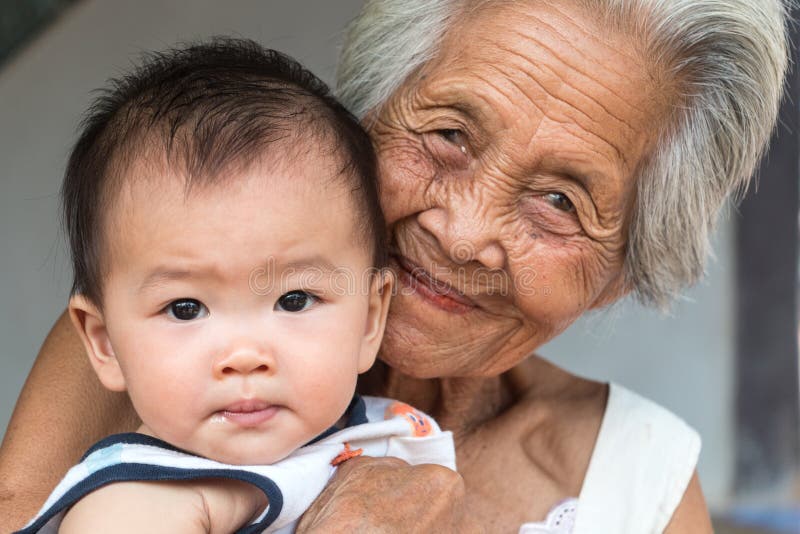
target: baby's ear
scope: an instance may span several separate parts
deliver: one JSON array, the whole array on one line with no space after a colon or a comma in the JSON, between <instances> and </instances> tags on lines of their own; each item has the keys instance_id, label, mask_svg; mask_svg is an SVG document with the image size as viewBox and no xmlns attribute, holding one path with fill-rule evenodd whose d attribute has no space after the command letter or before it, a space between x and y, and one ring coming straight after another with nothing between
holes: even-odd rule
<instances>
[{"instance_id":1,"label":"baby's ear","mask_svg":"<svg viewBox=\"0 0 800 534\"><path fill-rule=\"evenodd\" d=\"M395 283L394 273L388 269L380 269L373 274L369 290L369 307L365 331L358 366L358 372L362 373L368 370L374 363L382 340L385 328L389 306Z\"/></svg>"},{"instance_id":2,"label":"baby's ear","mask_svg":"<svg viewBox=\"0 0 800 534\"><path fill-rule=\"evenodd\" d=\"M101 383L108 389L112 391L126 391L125 380L109 338L103 315L92 302L82 295L75 295L70 298L68 309L70 317L84 345L91 363Z\"/></svg>"}]
</instances>

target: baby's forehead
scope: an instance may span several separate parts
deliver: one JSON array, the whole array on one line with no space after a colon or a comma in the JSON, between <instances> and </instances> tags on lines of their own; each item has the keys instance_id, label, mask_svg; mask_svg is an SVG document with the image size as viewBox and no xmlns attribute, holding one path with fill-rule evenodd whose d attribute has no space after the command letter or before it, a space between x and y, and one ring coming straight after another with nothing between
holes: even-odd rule
<instances>
[{"instance_id":1,"label":"baby's forehead","mask_svg":"<svg viewBox=\"0 0 800 534\"><path fill-rule=\"evenodd\" d=\"M266 146L256 152L203 167L188 160L189 156L164 148L136 150L113 163L106 202L113 212L115 204L139 204L146 207L151 205L154 198L169 196L174 200L188 203L199 197L213 196L221 199L236 194L243 186L259 186L274 192L276 198L288 196L305 196L310 201L319 200L320 193L329 200L341 197L353 200L357 198L359 178L354 176L354 171L337 147L311 139L293 138ZM359 203L354 201L351 207L354 219L358 218Z\"/></svg>"},{"instance_id":2,"label":"baby's forehead","mask_svg":"<svg viewBox=\"0 0 800 534\"><path fill-rule=\"evenodd\" d=\"M136 230L145 239L156 238L169 239L168 229L179 230L189 225L197 235L216 232L232 232L231 228L220 223L226 220L237 221L241 228L236 232L241 239L258 240L259 235L269 231L295 238L337 229L343 244L355 243L366 251L370 250L370 240L363 239L361 223L364 218L362 206L353 190L353 180L343 172L342 165L333 153L312 147L299 149L295 146L285 152L268 151L260 158L222 168L213 176L191 176L184 167L164 157L133 160L119 176L118 191L106 206L107 215L104 219L106 242L119 252L121 247L132 244L124 235ZM192 246L192 241L186 241L179 246ZM331 233L331 239L339 237Z\"/></svg>"},{"instance_id":3,"label":"baby's forehead","mask_svg":"<svg viewBox=\"0 0 800 534\"><path fill-rule=\"evenodd\" d=\"M120 249L119 238L127 233L122 222L133 213L175 212L175 206L190 206L197 197L224 199L241 184L237 172L268 153L268 160L294 170L296 160L313 160L316 168L326 167L322 163L336 162L347 172L319 173L306 172L302 182L294 182L295 191L337 190L332 184L343 185L354 201L346 210L356 221L366 242L373 240L376 262L384 263L383 220L377 196L375 156L370 138L357 119L339 104L322 81L289 57L249 41L217 39L210 42L148 55L132 72L114 80L91 105L69 159L62 189L62 207L70 245L74 276L72 290L100 303L110 245ZM329 204L330 199L321 198L298 209L313 212L316 221L325 219L316 206ZM172 226L187 221L164 220ZM296 172L285 172L297 181Z\"/></svg>"}]
</instances>

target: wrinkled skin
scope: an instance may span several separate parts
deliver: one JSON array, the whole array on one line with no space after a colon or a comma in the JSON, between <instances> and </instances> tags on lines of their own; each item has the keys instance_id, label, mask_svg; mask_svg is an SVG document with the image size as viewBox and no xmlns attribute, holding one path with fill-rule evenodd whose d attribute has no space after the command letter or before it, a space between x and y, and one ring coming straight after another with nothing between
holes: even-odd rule
<instances>
[{"instance_id":1,"label":"wrinkled skin","mask_svg":"<svg viewBox=\"0 0 800 534\"><path fill-rule=\"evenodd\" d=\"M555 503L579 494L605 409L607 386L570 375L532 354L537 348L560 333L585 311L611 303L626 293L623 274L626 235L635 199L637 171L652 149L669 112L670 91L658 86L632 42L594 23L594 18L564 1L498 4L463 15L446 37L439 56L397 92L380 111L367 119L379 154L384 209L392 230L395 267L399 267L399 293L392 301L381 360L362 384L362 391L402 399L431 414L455 435L459 474L404 465L397 460L360 458L340 470L307 514L297 532L392 531L466 532L466 527L493 532L517 532L520 523L542 520ZM711 532L711 527L699 484L694 477L666 532ZM412 283L408 269L415 264L452 289L445 297Z\"/></svg>"},{"instance_id":2,"label":"wrinkled skin","mask_svg":"<svg viewBox=\"0 0 800 534\"><path fill-rule=\"evenodd\" d=\"M311 532L390 524L403 514L457 533L467 524L493 532L515 532L523 522L542 520L557 502L579 494L605 408L607 386L579 379L532 355L536 348L560 333L585 311L612 303L626 293L623 274L626 237L635 198L637 170L652 149L669 107L632 43L605 31L573 7L514 4L475 11L446 36L440 55L400 89L380 111L367 119L379 154L384 209L392 231L394 264L399 276L399 294L393 299L380 358L389 366L374 369L366 391L403 399L429 412L455 434L459 469L466 485L463 500L450 490L415 500L375 492L376 479L401 483L416 474L428 484L431 474L388 467L377 461L370 477L340 472L301 525ZM706 532L711 529L698 483L693 482L668 531ZM409 273L421 269L443 289L434 294ZM450 489L458 485L446 479L439 484Z\"/></svg>"},{"instance_id":3,"label":"wrinkled skin","mask_svg":"<svg viewBox=\"0 0 800 534\"><path fill-rule=\"evenodd\" d=\"M337 480L357 479L364 483L356 485L334 483L328 486L317 499L316 505L306 512L297 526L297 532L367 532L372 533L423 532L461 533L482 532L481 528L473 522L463 507L464 481L453 471L437 465L423 465L411 468L398 458L386 457L382 458L354 458L341 465L337 473ZM427 505L423 514L410 514L404 506L383 507L380 521L375 521L373 516L364 513L372 504L375 495L381 495L384 502L402 503L412 495Z\"/></svg>"},{"instance_id":4,"label":"wrinkled skin","mask_svg":"<svg viewBox=\"0 0 800 534\"><path fill-rule=\"evenodd\" d=\"M477 13L445 41L442 55L387 103L371 129L379 151L385 208L397 252L467 296L474 305L447 312L408 291L401 291L392 304L390 327L381 354L393 368L416 377L491 376L507 370L543 343L560 333L587 309L612 302L623 293L622 269L637 168L653 143L662 107L655 104L647 73L624 40L597 37L597 30L567 10L513 6L493 12Z\"/></svg>"}]
</instances>

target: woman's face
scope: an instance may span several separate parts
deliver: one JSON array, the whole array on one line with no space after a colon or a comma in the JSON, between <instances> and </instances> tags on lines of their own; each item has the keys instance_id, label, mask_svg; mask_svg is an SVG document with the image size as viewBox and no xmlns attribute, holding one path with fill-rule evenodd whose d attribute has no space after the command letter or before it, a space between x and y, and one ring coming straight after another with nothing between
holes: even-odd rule
<instances>
[{"instance_id":1,"label":"woman's face","mask_svg":"<svg viewBox=\"0 0 800 534\"><path fill-rule=\"evenodd\" d=\"M624 295L623 262L637 171L651 148L668 106L630 41L610 34L574 7L509 4L472 13L446 36L440 54L417 79L400 89L379 114L372 130L380 158L383 206L392 229L394 262L400 277L399 293L393 301L381 357L395 368L417 377L494 375L506 370L563 330L587 309L609 303Z\"/></svg>"}]
</instances>

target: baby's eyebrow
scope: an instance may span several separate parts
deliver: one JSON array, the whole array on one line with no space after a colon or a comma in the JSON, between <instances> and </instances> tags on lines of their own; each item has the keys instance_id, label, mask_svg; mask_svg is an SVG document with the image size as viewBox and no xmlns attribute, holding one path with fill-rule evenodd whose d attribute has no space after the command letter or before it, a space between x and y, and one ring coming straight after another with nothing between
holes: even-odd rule
<instances>
[{"instance_id":1,"label":"baby's eyebrow","mask_svg":"<svg viewBox=\"0 0 800 534\"><path fill-rule=\"evenodd\" d=\"M139 286L140 293L153 289L167 282L192 278L223 278L224 274L212 267L199 269L172 268L168 266L160 266L155 268L146 275ZM338 267L329 259L323 255L315 254L308 256L289 259L283 259L272 256L266 260L264 267L273 274L290 272L299 274L309 269L327 274L337 271Z\"/></svg>"},{"instance_id":2,"label":"baby's eyebrow","mask_svg":"<svg viewBox=\"0 0 800 534\"><path fill-rule=\"evenodd\" d=\"M143 292L153 288L167 281L187 279L194 274L192 271L186 270L175 270L155 269L146 276L139 287L139 292Z\"/></svg>"},{"instance_id":3,"label":"baby's eyebrow","mask_svg":"<svg viewBox=\"0 0 800 534\"><path fill-rule=\"evenodd\" d=\"M288 270L301 271L305 269L317 269L326 272L336 271L337 267L329 259L321 255L314 255L309 257L299 258L283 262L279 261L277 262L277 266L283 271Z\"/></svg>"}]
</instances>

